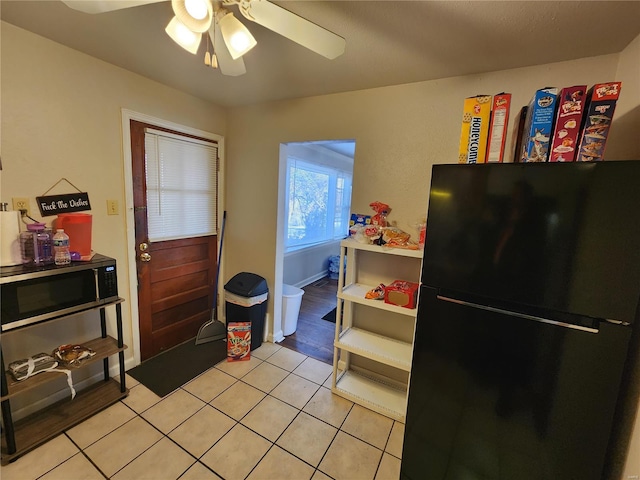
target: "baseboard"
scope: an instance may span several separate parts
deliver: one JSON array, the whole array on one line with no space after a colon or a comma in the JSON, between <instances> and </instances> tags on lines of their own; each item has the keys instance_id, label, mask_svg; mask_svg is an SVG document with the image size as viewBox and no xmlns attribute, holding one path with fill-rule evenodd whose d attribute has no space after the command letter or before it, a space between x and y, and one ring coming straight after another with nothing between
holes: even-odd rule
<instances>
[{"instance_id":1,"label":"baseboard","mask_svg":"<svg viewBox=\"0 0 640 480\"><path fill-rule=\"evenodd\" d=\"M294 285L295 287L302 288L328 276L327 272L323 271L304 280Z\"/></svg>"}]
</instances>

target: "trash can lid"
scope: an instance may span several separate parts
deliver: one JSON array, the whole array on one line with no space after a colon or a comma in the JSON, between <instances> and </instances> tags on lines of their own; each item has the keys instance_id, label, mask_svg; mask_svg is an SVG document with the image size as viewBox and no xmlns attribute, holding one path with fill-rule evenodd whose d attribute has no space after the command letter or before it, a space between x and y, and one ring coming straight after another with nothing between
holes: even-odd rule
<instances>
[{"instance_id":1,"label":"trash can lid","mask_svg":"<svg viewBox=\"0 0 640 480\"><path fill-rule=\"evenodd\" d=\"M262 295L268 292L267 280L257 274L246 272L242 272L237 274L225 284L225 290L236 295L246 297L250 297Z\"/></svg>"}]
</instances>

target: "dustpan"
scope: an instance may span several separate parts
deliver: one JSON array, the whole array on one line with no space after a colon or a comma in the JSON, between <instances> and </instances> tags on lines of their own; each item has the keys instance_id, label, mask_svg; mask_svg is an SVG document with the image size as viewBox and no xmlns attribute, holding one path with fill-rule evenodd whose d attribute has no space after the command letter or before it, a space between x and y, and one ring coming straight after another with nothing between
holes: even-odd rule
<instances>
[{"instance_id":1,"label":"dustpan","mask_svg":"<svg viewBox=\"0 0 640 480\"><path fill-rule=\"evenodd\" d=\"M220 249L218 253L216 280L213 300L212 313L212 319L203 324L200 328L196 337L195 344L198 345L227 338L226 324L217 320L217 311L218 284L220 268L220 263L223 243L226 218L226 211L224 211L222 221L220 243Z\"/></svg>"}]
</instances>

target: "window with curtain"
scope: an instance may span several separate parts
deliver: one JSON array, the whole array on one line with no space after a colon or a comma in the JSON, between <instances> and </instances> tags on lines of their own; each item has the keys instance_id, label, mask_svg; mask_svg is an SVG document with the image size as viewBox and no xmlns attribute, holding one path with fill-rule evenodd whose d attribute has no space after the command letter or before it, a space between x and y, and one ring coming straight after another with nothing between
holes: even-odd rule
<instances>
[{"instance_id":1,"label":"window with curtain","mask_svg":"<svg viewBox=\"0 0 640 480\"><path fill-rule=\"evenodd\" d=\"M287 158L285 216L286 220L286 229L285 250L290 251L303 247L344 238L348 233L350 209L352 173L343 169L329 165L324 165L291 156Z\"/></svg>"},{"instance_id":2,"label":"window with curtain","mask_svg":"<svg viewBox=\"0 0 640 480\"><path fill-rule=\"evenodd\" d=\"M147 213L149 242L162 241L216 234L217 218L217 146L213 143L176 135L147 128L145 132L145 163L147 194Z\"/></svg>"}]
</instances>

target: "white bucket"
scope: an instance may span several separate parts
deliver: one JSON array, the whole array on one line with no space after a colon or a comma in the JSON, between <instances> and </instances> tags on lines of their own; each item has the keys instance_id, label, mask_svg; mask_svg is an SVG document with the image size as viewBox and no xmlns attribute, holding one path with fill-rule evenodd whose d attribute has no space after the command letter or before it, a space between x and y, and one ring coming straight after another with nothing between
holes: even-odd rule
<instances>
[{"instance_id":1,"label":"white bucket","mask_svg":"<svg viewBox=\"0 0 640 480\"><path fill-rule=\"evenodd\" d=\"M283 333L285 336L293 334L296 331L301 303L304 292L302 289L287 284L283 284L283 299L282 303L283 313Z\"/></svg>"}]
</instances>

